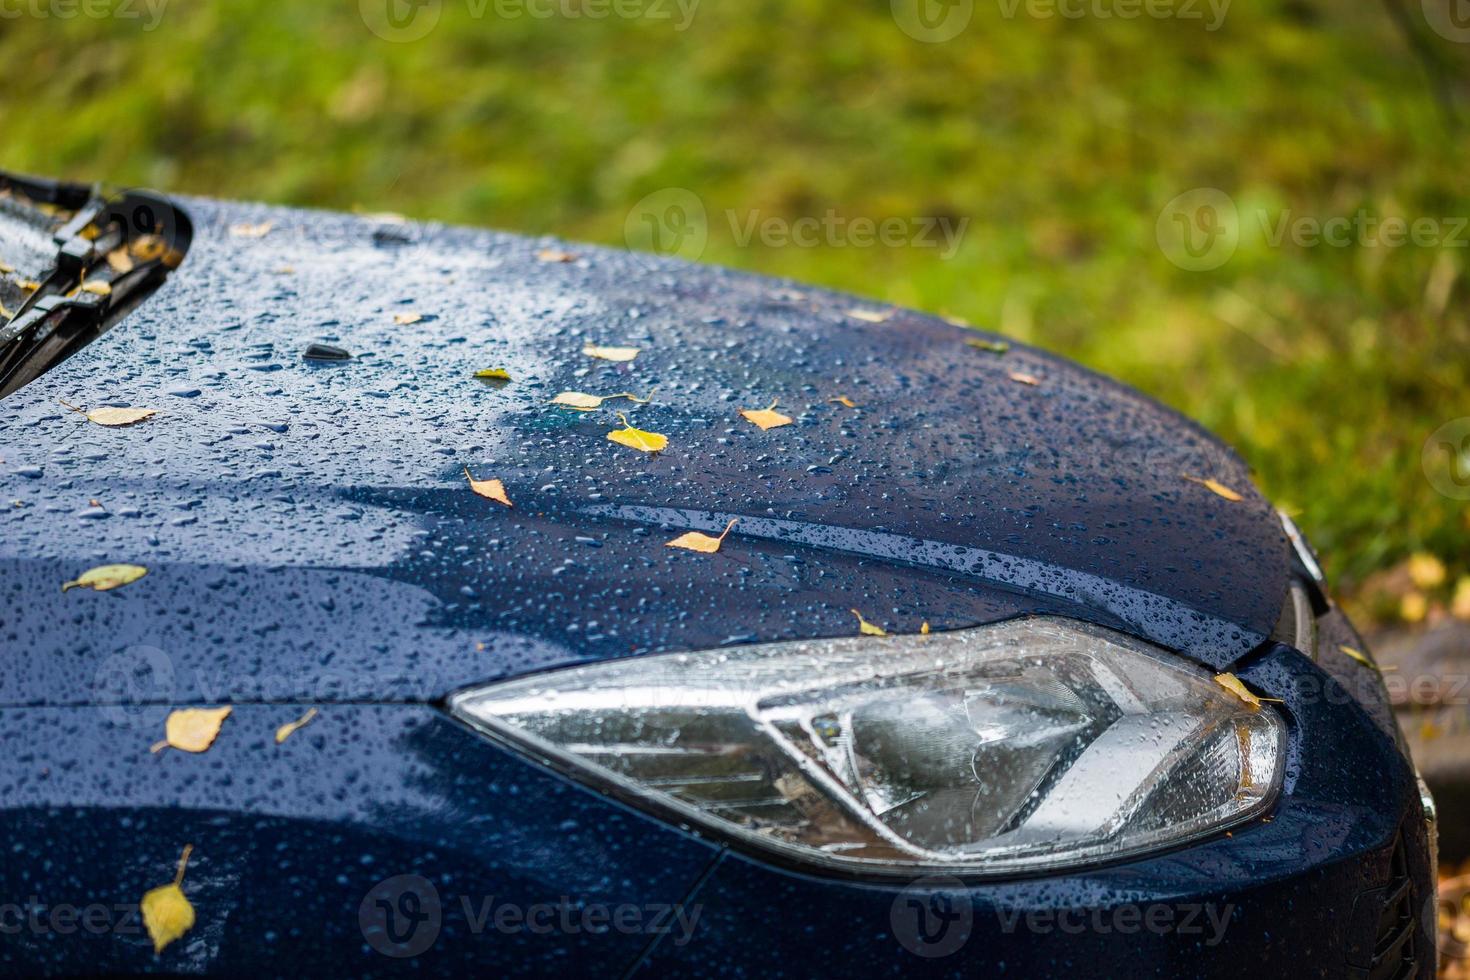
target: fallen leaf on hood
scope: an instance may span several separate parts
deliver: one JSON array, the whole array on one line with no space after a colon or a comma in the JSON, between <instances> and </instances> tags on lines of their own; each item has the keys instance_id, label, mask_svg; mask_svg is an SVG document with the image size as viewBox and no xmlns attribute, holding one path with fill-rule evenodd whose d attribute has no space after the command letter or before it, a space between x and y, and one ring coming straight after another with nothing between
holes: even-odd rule
<instances>
[{"instance_id":1,"label":"fallen leaf on hood","mask_svg":"<svg viewBox=\"0 0 1470 980\"><path fill-rule=\"evenodd\" d=\"M574 253L554 248L540 249L536 254L537 259L542 262L549 263L569 263L574 261L577 257Z\"/></svg>"},{"instance_id":2,"label":"fallen leaf on hood","mask_svg":"<svg viewBox=\"0 0 1470 980\"><path fill-rule=\"evenodd\" d=\"M0 274L11 274L15 271L12 266L4 262L0 262Z\"/></svg>"},{"instance_id":3,"label":"fallen leaf on hood","mask_svg":"<svg viewBox=\"0 0 1470 980\"><path fill-rule=\"evenodd\" d=\"M1205 487L1217 495L1229 501L1238 502L1245 500L1243 496L1229 487L1213 479L1205 479L1184 475L1184 479Z\"/></svg>"},{"instance_id":4,"label":"fallen leaf on hood","mask_svg":"<svg viewBox=\"0 0 1470 980\"><path fill-rule=\"evenodd\" d=\"M762 429L766 430L791 424L792 418L781 413L774 411L777 401L773 400L769 408L762 410L741 410L740 414L745 418Z\"/></svg>"},{"instance_id":5,"label":"fallen leaf on hood","mask_svg":"<svg viewBox=\"0 0 1470 980\"><path fill-rule=\"evenodd\" d=\"M194 909L182 891L181 887L192 845L186 845L179 862L175 878L172 883L154 888L145 893L140 902L140 912L157 954L188 931L195 923Z\"/></svg>"},{"instance_id":6,"label":"fallen leaf on hood","mask_svg":"<svg viewBox=\"0 0 1470 980\"><path fill-rule=\"evenodd\" d=\"M136 581L148 573L146 567L129 564L115 564L96 567L88 570L75 580L63 584L61 588L64 593L72 588L89 588L99 592L103 592L118 588Z\"/></svg>"},{"instance_id":7,"label":"fallen leaf on hood","mask_svg":"<svg viewBox=\"0 0 1470 980\"><path fill-rule=\"evenodd\" d=\"M299 718L295 720L282 725L275 731L275 741L278 745L282 743L293 734L311 722L318 712L314 706Z\"/></svg>"},{"instance_id":8,"label":"fallen leaf on hood","mask_svg":"<svg viewBox=\"0 0 1470 980\"><path fill-rule=\"evenodd\" d=\"M621 411L618 415L624 425L624 429L612 431L607 434L607 439L619 444L648 453L657 453L667 448L668 438L661 434L633 428Z\"/></svg>"},{"instance_id":9,"label":"fallen leaf on hood","mask_svg":"<svg viewBox=\"0 0 1470 980\"><path fill-rule=\"evenodd\" d=\"M646 398L641 398L632 393L622 393L604 396L599 396L581 392L562 392L551 400L551 404L582 411L590 411L600 408L606 400L626 399L637 404L645 404L652 400L653 392Z\"/></svg>"},{"instance_id":10,"label":"fallen leaf on hood","mask_svg":"<svg viewBox=\"0 0 1470 980\"><path fill-rule=\"evenodd\" d=\"M157 410L140 408L100 408L87 412L62 400L60 404L72 411L82 415L95 424L107 427L122 427L132 425L145 420L157 414Z\"/></svg>"},{"instance_id":11,"label":"fallen leaf on hood","mask_svg":"<svg viewBox=\"0 0 1470 980\"><path fill-rule=\"evenodd\" d=\"M475 372L474 377L478 379L508 381L512 380L511 377L505 369L493 368L495 369L486 369Z\"/></svg>"},{"instance_id":12,"label":"fallen leaf on hood","mask_svg":"<svg viewBox=\"0 0 1470 980\"><path fill-rule=\"evenodd\" d=\"M874 310L858 308L847 310L848 317L868 323L879 324L886 322L892 318L895 310Z\"/></svg>"},{"instance_id":13,"label":"fallen leaf on hood","mask_svg":"<svg viewBox=\"0 0 1470 980\"><path fill-rule=\"evenodd\" d=\"M394 315L393 320L396 325L411 325L420 322L423 318L422 314L415 312L407 312Z\"/></svg>"},{"instance_id":14,"label":"fallen leaf on hood","mask_svg":"<svg viewBox=\"0 0 1470 980\"><path fill-rule=\"evenodd\" d=\"M844 395L827 399L829 403L838 403L849 408L855 408L860 407L848 397Z\"/></svg>"},{"instance_id":15,"label":"fallen leaf on hood","mask_svg":"<svg viewBox=\"0 0 1470 980\"><path fill-rule=\"evenodd\" d=\"M79 291L101 296L110 296L112 292L112 287L110 283L100 280L91 280L84 283L79 287Z\"/></svg>"},{"instance_id":16,"label":"fallen leaf on hood","mask_svg":"<svg viewBox=\"0 0 1470 980\"><path fill-rule=\"evenodd\" d=\"M1234 673L1221 673L1214 677L1215 682L1223 688L1235 695L1254 710L1259 710L1262 700L1246 688Z\"/></svg>"},{"instance_id":17,"label":"fallen leaf on hood","mask_svg":"<svg viewBox=\"0 0 1470 980\"><path fill-rule=\"evenodd\" d=\"M943 315L942 319L946 322L954 326L966 328L972 327L972 324L966 319L962 317L951 315Z\"/></svg>"},{"instance_id":18,"label":"fallen leaf on hood","mask_svg":"<svg viewBox=\"0 0 1470 980\"><path fill-rule=\"evenodd\" d=\"M273 230L274 225L272 220L258 223L238 223L230 226L230 234L234 237L252 239L263 238Z\"/></svg>"},{"instance_id":19,"label":"fallen leaf on hood","mask_svg":"<svg viewBox=\"0 0 1470 980\"><path fill-rule=\"evenodd\" d=\"M598 346L599 345L584 345L584 355L598 359L619 362L631 362L640 352L640 348L630 347Z\"/></svg>"},{"instance_id":20,"label":"fallen leaf on hood","mask_svg":"<svg viewBox=\"0 0 1470 980\"><path fill-rule=\"evenodd\" d=\"M680 548L698 552L714 554L719 551L723 542L739 519L731 519L722 534L717 537L713 537L699 532L689 532L673 540L666 543L666 547Z\"/></svg>"},{"instance_id":21,"label":"fallen leaf on hood","mask_svg":"<svg viewBox=\"0 0 1470 980\"><path fill-rule=\"evenodd\" d=\"M203 753L210 747L218 735L224 720L233 712L230 706L211 709L181 709L172 711L166 719L165 739L151 746L150 751L156 753L167 747L195 753Z\"/></svg>"},{"instance_id":22,"label":"fallen leaf on hood","mask_svg":"<svg viewBox=\"0 0 1470 980\"><path fill-rule=\"evenodd\" d=\"M922 623L920 633L921 631L921 635L927 635L931 632L929 623L927 620Z\"/></svg>"},{"instance_id":23,"label":"fallen leaf on hood","mask_svg":"<svg viewBox=\"0 0 1470 980\"><path fill-rule=\"evenodd\" d=\"M980 350L996 354L1006 354L1010 349L1010 343L1003 341L996 341L987 339L974 338L965 340L967 345Z\"/></svg>"},{"instance_id":24,"label":"fallen leaf on hood","mask_svg":"<svg viewBox=\"0 0 1470 980\"><path fill-rule=\"evenodd\" d=\"M1027 373L1014 371L1007 374L1012 381L1030 386L1040 386L1041 380L1035 376Z\"/></svg>"},{"instance_id":25,"label":"fallen leaf on hood","mask_svg":"<svg viewBox=\"0 0 1470 980\"><path fill-rule=\"evenodd\" d=\"M495 479L480 481L473 477L466 466L464 471L473 492L483 497L502 504L507 507L513 507L501 480Z\"/></svg>"},{"instance_id":26,"label":"fallen leaf on hood","mask_svg":"<svg viewBox=\"0 0 1470 980\"><path fill-rule=\"evenodd\" d=\"M870 623L866 620L858 610L852 608L851 612L859 619L860 634L882 637L887 636L887 632L880 627Z\"/></svg>"}]
</instances>

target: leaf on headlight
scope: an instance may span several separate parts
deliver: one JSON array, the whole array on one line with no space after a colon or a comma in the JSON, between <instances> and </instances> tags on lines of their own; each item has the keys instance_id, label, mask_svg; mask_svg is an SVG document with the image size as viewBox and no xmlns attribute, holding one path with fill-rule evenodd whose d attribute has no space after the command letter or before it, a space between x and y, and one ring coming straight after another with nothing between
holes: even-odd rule
<instances>
[{"instance_id":1,"label":"leaf on headlight","mask_svg":"<svg viewBox=\"0 0 1470 980\"><path fill-rule=\"evenodd\" d=\"M624 425L624 429L612 431L607 434L607 439L625 446L651 454L660 452L668 446L668 438L664 435L632 427L624 414L620 412L618 416Z\"/></svg>"},{"instance_id":2,"label":"leaf on headlight","mask_svg":"<svg viewBox=\"0 0 1470 980\"><path fill-rule=\"evenodd\" d=\"M731 519L720 536L714 537L698 532L689 532L673 540L666 543L666 547L672 547L685 549L693 551L712 554L718 552L723 542L739 519Z\"/></svg>"},{"instance_id":3,"label":"leaf on headlight","mask_svg":"<svg viewBox=\"0 0 1470 980\"><path fill-rule=\"evenodd\" d=\"M883 637L888 635L886 631L880 627L868 622L856 608L849 611L851 611L857 618L859 622L860 633L866 635Z\"/></svg>"},{"instance_id":4,"label":"leaf on headlight","mask_svg":"<svg viewBox=\"0 0 1470 980\"><path fill-rule=\"evenodd\" d=\"M592 358L617 362L629 362L635 359L640 352L640 348L629 347L602 346L589 344L584 346L584 354Z\"/></svg>"},{"instance_id":5,"label":"leaf on headlight","mask_svg":"<svg viewBox=\"0 0 1470 980\"><path fill-rule=\"evenodd\" d=\"M1229 501L1239 502L1245 499L1242 495L1229 487L1211 478L1199 478L1185 474L1182 478L1205 487L1217 495Z\"/></svg>"},{"instance_id":6,"label":"leaf on headlight","mask_svg":"<svg viewBox=\"0 0 1470 980\"><path fill-rule=\"evenodd\" d=\"M154 944L156 955L190 929L195 923L194 909L182 891L181 885L192 848L191 844L185 846L179 862L174 882L154 888L145 893L140 903L140 910L146 928Z\"/></svg>"},{"instance_id":7,"label":"leaf on headlight","mask_svg":"<svg viewBox=\"0 0 1470 980\"><path fill-rule=\"evenodd\" d=\"M774 399L770 406L763 410L741 410L740 414L750 422L765 430L792 424L792 418L773 410L778 402Z\"/></svg>"},{"instance_id":8,"label":"leaf on headlight","mask_svg":"<svg viewBox=\"0 0 1470 980\"><path fill-rule=\"evenodd\" d=\"M62 584L63 593L73 588L89 588L99 592L109 591L134 582L146 575L148 570L143 566L128 564L115 564L95 567L86 571L75 580Z\"/></svg>"},{"instance_id":9,"label":"leaf on headlight","mask_svg":"<svg viewBox=\"0 0 1470 980\"><path fill-rule=\"evenodd\" d=\"M472 491L478 495L509 507L514 506L508 496L502 481L498 479L483 480L475 480L466 466L464 471Z\"/></svg>"},{"instance_id":10,"label":"leaf on headlight","mask_svg":"<svg viewBox=\"0 0 1470 980\"><path fill-rule=\"evenodd\" d=\"M1265 698L1260 697L1251 692L1233 673L1221 673L1214 677L1215 682L1228 691L1235 695L1254 710L1258 710L1264 701L1279 701L1279 699Z\"/></svg>"},{"instance_id":11,"label":"leaf on headlight","mask_svg":"<svg viewBox=\"0 0 1470 980\"><path fill-rule=\"evenodd\" d=\"M202 753L208 750L217 737L224 721L232 713L232 707L227 706L213 709L181 709L172 711L166 720L165 740L155 743L149 750L154 753L169 747L193 753Z\"/></svg>"},{"instance_id":12,"label":"leaf on headlight","mask_svg":"<svg viewBox=\"0 0 1470 980\"><path fill-rule=\"evenodd\" d=\"M316 707L312 707L298 719L279 726L275 733L275 740L278 745L282 743L293 734L311 722L318 712Z\"/></svg>"}]
</instances>

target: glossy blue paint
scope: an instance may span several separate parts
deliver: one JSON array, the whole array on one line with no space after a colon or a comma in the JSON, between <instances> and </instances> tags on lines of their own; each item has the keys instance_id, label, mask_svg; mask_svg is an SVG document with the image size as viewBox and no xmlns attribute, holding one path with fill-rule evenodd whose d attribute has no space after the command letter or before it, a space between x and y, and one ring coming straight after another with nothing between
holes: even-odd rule
<instances>
[{"instance_id":1,"label":"glossy blue paint","mask_svg":"<svg viewBox=\"0 0 1470 980\"><path fill-rule=\"evenodd\" d=\"M577 245L575 263L538 262L539 242L488 232L187 200L196 230L190 258L155 297L99 341L0 405L0 734L0 822L9 850L0 873L0 901L125 905L168 879L183 844L196 845L187 880L200 922L158 958L143 937L116 929L6 933L0 963L15 969L371 974L409 970L604 974L627 969L758 975L973 973L1115 975L1126 961L1148 975L1231 975L1240 955L1323 975L1346 975L1359 896L1383 880L1395 835L1406 835L1421 895L1428 868L1408 762L1340 682L1303 655L1265 644L1285 597L1290 552L1277 520L1235 455L1195 426L1139 394L1045 353L1018 346L1001 356L965 345L976 333L906 310L877 325L848 315L864 301L746 275ZM817 878L767 866L574 785L444 717L435 704L466 685L586 660L854 633L853 607L895 632L968 627L1028 613L1066 614L1132 632L1217 669L1232 667L1284 701L1293 724L1289 783L1271 817L1174 853L1070 875L962 888L980 925L951 957L917 956L899 935L900 887ZM1231 905L1230 953L1168 935L996 931L999 911L1207 901ZM562 900L595 908L700 907L704 916L682 944L652 929L497 929L476 918L484 908L550 906ZM420 875L441 899L439 938L409 958L379 951L384 923L361 924L361 908L411 917L424 898L382 881ZM149 753L169 706L234 704L219 742L206 754ZM126 561L148 566L146 578L106 595L58 587L91 565ZM102 430L59 406L152 406L160 416L132 429ZM672 441L656 458L607 442L618 410ZM684 529L714 530L740 519L718 556L669 550L662 543ZM648 395L583 415L546 405L559 390ZM506 482L514 510L470 494L463 467ZM736 414L775 400L796 423L763 433ZM631 365L585 358L584 343L640 346ZM280 747L270 735L310 705L322 715ZM1213 476L1247 495L1230 504L1182 476ZM312 342L347 348L343 363L302 360ZM493 387L470 377L482 367L506 368L515 380ZM231 224L270 222L262 239L231 237ZM1041 377L1036 388L1009 380L1011 370Z\"/></svg>"}]
</instances>

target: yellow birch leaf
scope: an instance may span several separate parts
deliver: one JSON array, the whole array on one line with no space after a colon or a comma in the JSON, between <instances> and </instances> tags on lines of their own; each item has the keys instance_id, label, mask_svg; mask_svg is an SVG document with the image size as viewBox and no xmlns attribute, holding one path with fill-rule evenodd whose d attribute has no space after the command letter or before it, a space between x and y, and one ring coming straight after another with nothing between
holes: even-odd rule
<instances>
[{"instance_id":1,"label":"yellow birch leaf","mask_svg":"<svg viewBox=\"0 0 1470 980\"><path fill-rule=\"evenodd\" d=\"M181 709L170 712L165 725L165 740L154 744L149 750L155 753L169 747L193 753L203 753L209 748L217 737L224 721L232 712L231 706L211 709Z\"/></svg>"},{"instance_id":2,"label":"yellow birch leaf","mask_svg":"<svg viewBox=\"0 0 1470 980\"><path fill-rule=\"evenodd\" d=\"M1339 648L1342 653L1351 659L1370 669L1377 671L1379 670L1376 664L1360 651L1348 645L1340 645Z\"/></svg>"},{"instance_id":3,"label":"yellow birch leaf","mask_svg":"<svg viewBox=\"0 0 1470 980\"><path fill-rule=\"evenodd\" d=\"M1245 499L1242 495L1229 487L1213 479L1203 479L1187 475L1182 478L1205 487L1217 495L1229 501L1239 502Z\"/></svg>"},{"instance_id":4,"label":"yellow birch leaf","mask_svg":"<svg viewBox=\"0 0 1470 980\"><path fill-rule=\"evenodd\" d=\"M621 393L605 396L599 396L581 392L562 392L551 400L551 404L582 411L590 411L601 407L604 402L610 400L625 399L638 404L648 404L653 396L653 392L646 398L641 398L632 393Z\"/></svg>"},{"instance_id":5,"label":"yellow birch leaf","mask_svg":"<svg viewBox=\"0 0 1470 980\"><path fill-rule=\"evenodd\" d=\"M100 280L91 280L84 283L79 287L79 291L101 296L107 296L111 295L112 289L111 285L107 282Z\"/></svg>"},{"instance_id":6,"label":"yellow birch leaf","mask_svg":"<svg viewBox=\"0 0 1470 980\"><path fill-rule=\"evenodd\" d=\"M829 403L838 403L849 408L856 408L859 406L848 397L844 395L827 399Z\"/></svg>"},{"instance_id":7,"label":"yellow birch leaf","mask_svg":"<svg viewBox=\"0 0 1470 980\"><path fill-rule=\"evenodd\" d=\"M107 427L125 427L145 420L157 414L156 410L137 408L99 408L86 413L87 419L95 424Z\"/></svg>"},{"instance_id":8,"label":"yellow birch leaf","mask_svg":"<svg viewBox=\"0 0 1470 980\"><path fill-rule=\"evenodd\" d=\"M393 320L396 325L411 325L420 322L423 318L422 314L415 312L407 312L394 315Z\"/></svg>"},{"instance_id":9,"label":"yellow birch leaf","mask_svg":"<svg viewBox=\"0 0 1470 980\"><path fill-rule=\"evenodd\" d=\"M88 570L75 580L63 584L61 588L64 593L72 588L89 588L99 592L105 592L132 583L147 574L146 567L129 564L116 564L96 567Z\"/></svg>"},{"instance_id":10,"label":"yellow birch leaf","mask_svg":"<svg viewBox=\"0 0 1470 980\"><path fill-rule=\"evenodd\" d=\"M882 637L887 636L887 632L880 627L870 623L866 620L858 610L852 608L851 612L859 619L860 634Z\"/></svg>"},{"instance_id":11,"label":"yellow birch leaf","mask_svg":"<svg viewBox=\"0 0 1470 980\"><path fill-rule=\"evenodd\" d=\"M640 348L591 345L584 345L584 354L589 357L616 362L631 362L640 352Z\"/></svg>"},{"instance_id":12,"label":"yellow birch leaf","mask_svg":"<svg viewBox=\"0 0 1470 980\"><path fill-rule=\"evenodd\" d=\"M1215 682L1228 691L1235 695L1254 710L1259 710L1261 703L1261 699L1247 689L1243 683L1232 673L1221 673L1214 677Z\"/></svg>"},{"instance_id":13,"label":"yellow birch leaf","mask_svg":"<svg viewBox=\"0 0 1470 980\"><path fill-rule=\"evenodd\" d=\"M562 392L551 400L551 404L580 411L591 411L600 408L606 397L579 392Z\"/></svg>"},{"instance_id":14,"label":"yellow birch leaf","mask_svg":"<svg viewBox=\"0 0 1470 980\"><path fill-rule=\"evenodd\" d=\"M967 345L980 350L999 355L1007 353L1010 349L1010 343L1003 341L995 341L987 339L977 338L966 339Z\"/></svg>"},{"instance_id":15,"label":"yellow birch leaf","mask_svg":"<svg viewBox=\"0 0 1470 980\"><path fill-rule=\"evenodd\" d=\"M181 856L174 881L166 885L154 888L145 893L140 903L141 914L157 954L161 953L164 948L184 935L195 924L195 911L183 892L181 887L188 860L192 850L192 845L186 845Z\"/></svg>"},{"instance_id":16,"label":"yellow birch leaf","mask_svg":"<svg viewBox=\"0 0 1470 980\"><path fill-rule=\"evenodd\" d=\"M475 480L466 466L464 471L473 492L483 497L502 504L507 507L514 506L509 498L501 480L497 479L483 480Z\"/></svg>"},{"instance_id":17,"label":"yellow birch leaf","mask_svg":"<svg viewBox=\"0 0 1470 980\"><path fill-rule=\"evenodd\" d=\"M766 430L791 424L793 419L781 413L774 411L777 401L773 401L769 408L762 410L741 410L740 414L745 418L762 429Z\"/></svg>"},{"instance_id":18,"label":"yellow birch leaf","mask_svg":"<svg viewBox=\"0 0 1470 980\"><path fill-rule=\"evenodd\" d=\"M282 725L275 731L275 740L278 745L282 743L293 734L308 724L319 713L314 706L299 718L295 720Z\"/></svg>"},{"instance_id":19,"label":"yellow birch leaf","mask_svg":"<svg viewBox=\"0 0 1470 980\"><path fill-rule=\"evenodd\" d=\"M240 223L230 226L230 234L234 237L252 239L263 238L273 230L274 224L270 220L259 223Z\"/></svg>"},{"instance_id":20,"label":"yellow birch leaf","mask_svg":"<svg viewBox=\"0 0 1470 980\"><path fill-rule=\"evenodd\" d=\"M921 628L921 635L928 635L930 632L930 625L927 620L922 623Z\"/></svg>"},{"instance_id":21,"label":"yellow birch leaf","mask_svg":"<svg viewBox=\"0 0 1470 980\"><path fill-rule=\"evenodd\" d=\"M558 249L552 248L540 249L536 254L537 259L542 262L549 263L569 263L575 261L577 256L573 253Z\"/></svg>"},{"instance_id":22,"label":"yellow birch leaf","mask_svg":"<svg viewBox=\"0 0 1470 980\"><path fill-rule=\"evenodd\" d=\"M860 321L876 324L887 322L894 314L894 310L874 310L855 308L847 311L847 316Z\"/></svg>"},{"instance_id":23,"label":"yellow birch leaf","mask_svg":"<svg viewBox=\"0 0 1470 980\"><path fill-rule=\"evenodd\" d=\"M625 446L648 453L659 453L667 447L668 439L665 435L633 428L621 411L618 415L626 428L607 433L607 439Z\"/></svg>"},{"instance_id":24,"label":"yellow birch leaf","mask_svg":"<svg viewBox=\"0 0 1470 980\"><path fill-rule=\"evenodd\" d=\"M1015 382L1030 386L1040 386L1041 380L1037 377L1028 373L1012 371L1008 373L1009 378Z\"/></svg>"},{"instance_id":25,"label":"yellow birch leaf","mask_svg":"<svg viewBox=\"0 0 1470 980\"><path fill-rule=\"evenodd\" d=\"M505 369L494 368L477 371L473 376L478 379L512 381L511 377Z\"/></svg>"},{"instance_id":26,"label":"yellow birch leaf","mask_svg":"<svg viewBox=\"0 0 1470 980\"><path fill-rule=\"evenodd\" d=\"M714 537L698 532L689 532L673 540L666 543L666 547L680 548L698 552L712 554L718 552L723 542L739 519L731 519L720 536Z\"/></svg>"}]
</instances>

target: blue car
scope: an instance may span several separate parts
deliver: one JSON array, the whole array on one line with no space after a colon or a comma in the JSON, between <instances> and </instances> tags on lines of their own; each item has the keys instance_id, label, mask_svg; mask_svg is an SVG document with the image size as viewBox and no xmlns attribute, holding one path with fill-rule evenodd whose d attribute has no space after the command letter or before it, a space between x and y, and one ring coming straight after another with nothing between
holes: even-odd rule
<instances>
[{"instance_id":1,"label":"blue car","mask_svg":"<svg viewBox=\"0 0 1470 980\"><path fill-rule=\"evenodd\" d=\"M1246 464L1207 432L1151 399L1056 356L928 315L796 284L641 254L438 225L127 192L0 176L0 733L0 973L18 974L726 976L1431 977L1435 969L1435 819L1364 643L1329 597L1316 558L1295 527L1253 488Z\"/></svg>"}]
</instances>

